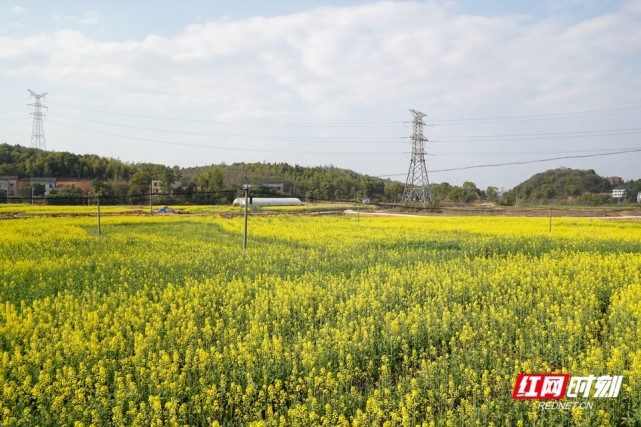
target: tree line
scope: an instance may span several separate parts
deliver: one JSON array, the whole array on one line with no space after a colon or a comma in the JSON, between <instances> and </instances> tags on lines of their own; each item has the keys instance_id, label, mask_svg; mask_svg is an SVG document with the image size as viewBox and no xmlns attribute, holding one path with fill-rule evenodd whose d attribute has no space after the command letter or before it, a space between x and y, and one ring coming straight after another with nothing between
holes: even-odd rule
<instances>
[{"instance_id":1,"label":"tree line","mask_svg":"<svg viewBox=\"0 0 641 427\"><path fill-rule=\"evenodd\" d=\"M359 174L353 171L332 166L306 167L284 163L245 163L223 164L189 168L172 167L150 163L130 163L94 155L82 155L65 152L44 151L16 145L0 144L0 175L17 176L25 180L19 189L19 195L29 197L34 190L36 196L44 194L44 188L29 185L28 177L49 177L84 180L90 180L95 194L100 194L115 203L141 203L149 193L152 181L159 181L162 195L157 197L158 203L193 203L197 204L230 203L236 196L235 191L247 183L251 184L255 194L274 193L273 189L261 185L267 181L283 181L283 195L325 200L357 200L368 199L387 202L397 202L403 190L403 184L395 181ZM85 195L77 188L64 187L46 196L54 203L58 200L78 198Z\"/></svg>"},{"instance_id":2,"label":"tree line","mask_svg":"<svg viewBox=\"0 0 641 427\"><path fill-rule=\"evenodd\" d=\"M244 184L251 184L255 195L274 193L274 189L263 185L267 181L283 182L282 195L300 197L310 200L363 201L400 203L405 185L401 182L364 175L350 170L329 166L306 167L284 163L234 163L185 168L149 163L131 163L95 155L83 155L66 152L45 151L16 145L0 144L0 175L18 176L23 180L18 189L19 196L42 196L46 190L41 185L29 185L29 177L48 177L83 180L90 180L95 194L100 194L113 203L143 203L150 192L151 181L159 182L161 196L156 197L157 203L230 204ZM590 170L559 168L537 174L508 191L489 185L485 190L478 188L474 182L468 180L459 186L444 182L430 185L435 206L445 203L472 203L478 201L488 201L496 204L511 205L522 203L567 203L594 205L618 202L611 197L611 189L618 185L626 189L623 201L634 202L641 189L641 179L614 183ZM86 196L79 188L64 187L47 195L49 203L82 202L81 197Z\"/></svg>"}]
</instances>

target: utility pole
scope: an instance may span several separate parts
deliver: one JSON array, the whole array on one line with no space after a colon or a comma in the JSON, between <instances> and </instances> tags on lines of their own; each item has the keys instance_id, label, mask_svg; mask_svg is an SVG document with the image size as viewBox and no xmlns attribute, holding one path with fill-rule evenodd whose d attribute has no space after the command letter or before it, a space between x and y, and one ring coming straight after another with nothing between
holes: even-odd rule
<instances>
[{"instance_id":1,"label":"utility pole","mask_svg":"<svg viewBox=\"0 0 641 427\"><path fill-rule=\"evenodd\" d=\"M35 102L27 105L34 107L34 112L30 114L33 115L33 121L31 141L31 147L37 149L46 150L46 143L43 122L42 118L47 116L42 113L42 109L48 107L41 105L41 99L44 99L47 93L37 94L28 88L31 97L35 98Z\"/></svg>"},{"instance_id":2,"label":"utility pole","mask_svg":"<svg viewBox=\"0 0 641 427\"><path fill-rule=\"evenodd\" d=\"M98 234L99 239L101 236L101 220L100 201L100 194L98 194L97 197L97 214Z\"/></svg>"},{"instance_id":3,"label":"utility pole","mask_svg":"<svg viewBox=\"0 0 641 427\"><path fill-rule=\"evenodd\" d=\"M402 201L404 205L419 204L424 208L432 201L432 197L429 182L425 159L425 143L427 140L423 134L423 128L424 124L423 119L427 114L411 109L410 110L414 117L413 124L413 132L411 136L412 144L412 148L411 159L405 186Z\"/></svg>"},{"instance_id":4,"label":"utility pole","mask_svg":"<svg viewBox=\"0 0 641 427\"><path fill-rule=\"evenodd\" d=\"M150 216L153 216L153 207L152 202L153 184L153 179L151 184L150 182L150 191L149 198Z\"/></svg>"},{"instance_id":5,"label":"utility pole","mask_svg":"<svg viewBox=\"0 0 641 427\"><path fill-rule=\"evenodd\" d=\"M248 214L249 194L249 190L251 186L247 184L243 185L244 193L244 202L245 206L244 213L244 232L243 236L242 255L244 258L246 249L247 242L248 220Z\"/></svg>"}]
</instances>

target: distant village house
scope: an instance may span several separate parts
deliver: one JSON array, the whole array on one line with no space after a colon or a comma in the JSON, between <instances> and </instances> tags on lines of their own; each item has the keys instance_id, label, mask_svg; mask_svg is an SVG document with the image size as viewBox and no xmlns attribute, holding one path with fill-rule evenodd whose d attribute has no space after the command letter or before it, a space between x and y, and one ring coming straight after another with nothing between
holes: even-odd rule
<instances>
[{"instance_id":1,"label":"distant village house","mask_svg":"<svg viewBox=\"0 0 641 427\"><path fill-rule=\"evenodd\" d=\"M610 185L617 186L622 184L623 183L623 179L620 177L616 176L612 176L607 178L610 184Z\"/></svg>"},{"instance_id":2,"label":"distant village house","mask_svg":"<svg viewBox=\"0 0 641 427\"><path fill-rule=\"evenodd\" d=\"M42 185L45 190L45 195L49 195L52 191L57 189L56 180L58 179L49 177L36 177L30 179L30 186L32 187L35 185Z\"/></svg>"},{"instance_id":3,"label":"distant village house","mask_svg":"<svg viewBox=\"0 0 641 427\"><path fill-rule=\"evenodd\" d=\"M18 176L0 176L0 191L4 191L6 194L6 196L13 197L17 195L18 181Z\"/></svg>"},{"instance_id":4,"label":"distant village house","mask_svg":"<svg viewBox=\"0 0 641 427\"><path fill-rule=\"evenodd\" d=\"M626 188L624 187L615 187L612 191L612 197L615 198L621 199L622 198L625 196Z\"/></svg>"},{"instance_id":5,"label":"distant village house","mask_svg":"<svg viewBox=\"0 0 641 427\"><path fill-rule=\"evenodd\" d=\"M277 194L284 194L284 182L280 181L263 181L261 185L264 187Z\"/></svg>"},{"instance_id":6,"label":"distant village house","mask_svg":"<svg viewBox=\"0 0 641 427\"><path fill-rule=\"evenodd\" d=\"M168 193L173 195L174 190L180 189L182 187L182 183L180 181L176 181L169 184L169 188L164 187L161 180L155 179L151 181L151 185L150 190L152 195L156 195Z\"/></svg>"},{"instance_id":7,"label":"distant village house","mask_svg":"<svg viewBox=\"0 0 641 427\"><path fill-rule=\"evenodd\" d=\"M67 187L75 188L80 189L83 194L87 194L89 192L94 192L92 184L90 180L76 179L58 179L56 182L57 189L61 189Z\"/></svg>"},{"instance_id":8,"label":"distant village house","mask_svg":"<svg viewBox=\"0 0 641 427\"><path fill-rule=\"evenodd\" d=\"M21 179L17 176L0 176L0 190L5 192L7 197L17 197L21 195L19 193L21 190L23 195L27 195L25 189L28 193L30 188L39 185L44 189L44 195L49 195L61 189L66 187L79 189L84 194L94 191L90 180L82 179L60 179L52 177L36 177Z\"/></svg>"},{"instance_id":9,"label":"distant village house","mask_svg":"<svg viewBox=\"0 0 641 427\"><path fill-rule=\"evenodd\" d=\"M156 195L161 193L162 192L161 189L162 189L160 180L152 180L151 183L151 194Z\"/></svg>"}]
</instances>

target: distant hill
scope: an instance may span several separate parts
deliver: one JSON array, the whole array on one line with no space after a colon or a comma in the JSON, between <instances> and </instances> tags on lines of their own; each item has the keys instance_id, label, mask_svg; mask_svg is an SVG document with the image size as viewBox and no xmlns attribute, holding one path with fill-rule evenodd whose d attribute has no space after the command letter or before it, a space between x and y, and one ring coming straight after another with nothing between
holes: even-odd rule
<instances>
[{"instance_id":1,"label":"distant hill","mask_svg":"<svg viewBox=\"0 0 641 427\"><path fill-rule=\"evenodd\" d=\"M329 165L308 167L283 163L238 163L182 168L150 163L131 163L95 155L82 155L66 152L45 151L16 145L0 144L0 175L18 176L23 180L18 187L18 196L31 196L28 177L51 177L91 181L92 190L106 196L112 196L113 203L142 202L149 191L152 180L160 181L160 193L173 193L165 199L167 203L230 203L244 183L252 183L255 194L274 191L274 181L278 183L280 194L305 198L340 201L369 199L373 202L399 202L405 186L401 182L360 174L354 171ZM536 174L503 195L499 202L509 205L518 200L540 203L553 199L560 200L572 199L581 204L593 204L612 203L610 182L592 170L560 168ZM437 201L447 203L470 203L477 200L488 200L498 203L499 197L496 187L488 187L488 191L482 191L472 182L466 182L460 187L444 183L432 185L432 193ZM636 201L636 194L641 191L641 180L624 182L627 189L625 200ZM0 190L0 201L4 197Z\"/></svg>"},{"instance_id":2,"label":"distant hill","mask_svg":"<svg viewBox=\"0 0 641 427\"><path fill-rule=\"evenodd\" d=\"M104 195L119 197L132 197L144 195L148 191L152 179L159 180L163 191L178 194L205 192L216 192L240 189L244 183L252 183L257 191L269 191L269 187L261 187L266 181L283 181L283 194L328 200L351 200L365 198L380 201L397 201L403 190L403 185L398 182L365 175L350 170L329 166L307 167L282 163L235 163L231 165L222 164L188 168L182 168L150 163L130 163L94 155L80 155L67 152L44 151L16 145L0 144L0 175L18 176L22 178L35 177L47 177L85 179L93 181L94 187ZM224 195L215 196L182 196L183 201L196 203L225 202L234 195ZM22 188L22 193L29 194L29 188Z\"/></svg>"},{"instance_id":3,"label":"distant hill","mask_svg":"<svg viewBox=\"0 0 641 427\"><path fill-rule=\"evenodd\" d=\"M549 170L535 175L515 187L511 191L512 195L519 199L533 201L547 199L565 199L582 195L588 193L593 194L610 193L612 186L607 178L600 177L593 169L584 170L565 168L558 168Z\"/></svg>"},{"instance_id":4,"label":"distant hill","mask_svg":"<svg viewBox=\"0 0 641 427\"><path fill-rule=\"evenodd\" d=\"M80 155L67 152L44 151L17 145L0 144L0 175L16 175L20 177L61 177L83 179L116 179L120 177L127 177L134 173L136 169L134 165L114 159L92 155Z\"/></svg>"}]
</instances>

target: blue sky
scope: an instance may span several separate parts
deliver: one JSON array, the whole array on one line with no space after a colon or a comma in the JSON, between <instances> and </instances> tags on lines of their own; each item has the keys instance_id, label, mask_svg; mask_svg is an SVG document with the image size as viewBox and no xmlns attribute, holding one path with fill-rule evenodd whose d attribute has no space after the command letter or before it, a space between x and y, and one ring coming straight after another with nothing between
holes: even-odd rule
<instances>
[{"instance_id":1,"label":"blue sky","mask_svg":"<svg viewBox=\"0 0 641 427\"><path fill-rule=\"evenodd\" d=\"M184 166L243 161L282 161L305 165L334 165L373 175L393 175L401 182L409 164L410 107L427 113L428 165L431 181L459 184L470 179L483 188L489 185L510 188L537 172L560 166L593 169L604 176L617 175L629 179L641 177L638 166L641 130L639 93L641 88L641 1L471 1L383 2L354 0L334 2L316 0L260 2L196 1L4 1L0 5L0 142L29 146L31 129L28 89L48 93L45 103L49 108L45 124L48 150L101 154L133 162L154 162ZM466 169L470 166L532 161L571 156L593 156L524 164ZM621 155L601 155L617 151L631 151Z\"/></svg>"}]
</instances>

